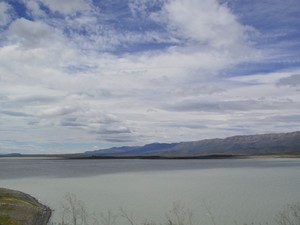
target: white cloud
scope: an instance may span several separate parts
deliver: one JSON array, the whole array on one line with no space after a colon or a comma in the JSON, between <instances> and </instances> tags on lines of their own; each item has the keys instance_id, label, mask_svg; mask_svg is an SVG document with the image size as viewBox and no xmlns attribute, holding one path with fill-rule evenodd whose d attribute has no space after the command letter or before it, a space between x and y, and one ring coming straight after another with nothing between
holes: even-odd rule
<instances>
[{"instance_id":1,"label":"white cloud","mask_svg":"<svg viewBox=\"0 0 300 225\"><path fill-rule=\"evenodd\" d=\"M70 15L78 13L76 12L81 12L88 11L90 10L90 6L88 1L82 0L63 0L65 1L57 0L41 0L41 2L47 6L52 11L61 13L65 15Z\"/></svg>"},{"instance_id":2,"label":"white cloud","mask_svg":"<svg viewBox=\"0 0 300 225\"><path fill-rule=\"evenodd\" d=\"M156 6L160 5L158 6L163 5L164 0L129 0L128 6L131 12L134 16L145 18L145 17L150 16L148 15L152 13L150 11L149 13L149 8L154 7L158 7Z\"/></svg>"},{"instance_id":3,"label":"white cloud","mask_svg":"<svg viewBox=\"0 0 300 225\"><path fill-rule=\"evenodd\" d=\"M300 86L300 75L298 74L293 74L295 75L291 75L291 76L280 79L277 84L279 86L293 86L291 87L296 86L294 87Z\"/></svg>"},{"instance_id":4,"label":"white cloud","mask_svg":"<svg viewBox=\"0 0 300 225\"><path fill-rule=\"evenodd\" d=\"M0 27L5 26L11 22L13 18L12 13L13 11L11 7L8 3L4 2L0 2Z\"/></svg>"},{"instance_id":5,"label":"white cloud","mask_svg":"<svg viewBox=\"0 0 300 225\"><path fill-rule=\"evenodd\" d=\"M238 44L244 44L246 39L245 32L247 28L238 23L236 18L225 4L221 5L215 0L205 0L201 1L195 0L176 0L172 1L169 1L164 7L163 11L158 14L152 15L154 19L165 21L173 34L191 41L195 41L198 42L204 46L221 47L232 47Z\"/></svg>"},{"instance_id":6,"label":"white cloud","mask_svg":"<svg viewBox=\"0 0 300 225\"><path fill-rule=\"evenodd\" d=\"M1 126L13 130L2 135L5 139L14 138L30 140L34 142L77 142L122 143L135 145L153 142L172 142L180 140L191 140L242 133L255 133L270 130L277 131L289 129L283 121L281 127L277 127L270 115L296 115L300 100L298 91L288 86L300 80L293 74L300 74L298 70L230 77L230 73L223 77L221 72L238 64L261 59L262 55L248 43L247 36L248 27L241 25L228 7L213 0L131 1L131 10L139 18L155 20L161 30L130 31L125 29L119 30L108 23L106 16L89 8L91 3L83 1L51 1L46 0L42 2L53 12L58 12L67 16L51 17L42 13L39 1L29 1L25 4L35 20L20 18L12 22L7 31L0 33L8 39L0 46L0 93L1 115L8 119L1 122ZM149 43L172 43L155 50L146 48L136 52L125 51L118 54L111 53L119 47ZM163 5L162 10L149 11L153 3ZM300 127L296 120L294 127ZM24 134L24 129L30 130Z\"/></svg>"},{"instance_id":7,"label":"white cloud","mask_svg":"<svg viewBox=\"0 0 300 225\"><path fill-rule=\"evenodd\" d=\"M46 109L42 110L39 112L40 116L45 117L47 117L62 116L67 115L73 113L77 111L77 108L73 107L69 107L66 106L62 107L53 107Z\"/></svg>"},{"instance_id":8,"label":"white cloud","mask_svg":"<svg viewBox=\"0 0 300 225\"><path fill-rule=\"evenodd\" d=\"M40 17L42 16L46 16L46 13L42 10L40 6L40 2L36 0L23 0L23 2L26 6L30 14L32 14L34 16Z\"/></svg>"},{"instance_id":9,"label":"white cloud","mask_svg":"<svg viewBox=\"0 0 300 225\"><path fill-rule=\"evenodd\" d=\"M7 33L9 39L15 42L20 43L25 47L27 48L44 47L48 47L54 40L54 44L56 44L55 41L60 38L59 37L56 30L46 24L42 22L37 21L39 22L32 21L22 18L20 18L11 23ZM57 40L61 42L63 40Z\"/></svg>"}]
</instances>

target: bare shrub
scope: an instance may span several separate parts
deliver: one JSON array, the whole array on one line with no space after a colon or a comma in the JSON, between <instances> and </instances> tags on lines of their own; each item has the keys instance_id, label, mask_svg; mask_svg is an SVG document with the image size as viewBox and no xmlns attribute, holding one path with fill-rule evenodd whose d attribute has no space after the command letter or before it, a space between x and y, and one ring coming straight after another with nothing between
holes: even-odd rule
<instances>
[{"instance_id":1,"label":"bare shrub","mask_svg":"<svg viewBox=\"0 0 300 225\"><path fill-rule=\"evenodd\" d=\"M175 202L177 203L173 203L173 207L172 208L167 215L167 225L193 225L193 218L192 220L193 215L192 211L186 208L185 207L181 202Z\"/></svg>"},{"instance_id":2,"label":"bare shrub","mask_svg":"<svg viewBox=\"0 0 300 225\"><path fill-rule=\"evenodd\" d=\"M88 213L83 202L82 201L77 199L76 195L69 193L65 196L63 203L62 204L61 221L57 223L53 223L53 224L62 225L88 225Z\"/></svg>"},{"instance_id":3,"label":"bare shrub","mask_svg":"<svg viewBox=\"0 0 300 225\"><path fill-rule=\"evenodd\" d=\"M109 209L106 213L102 213L98 214L100 215L100 224L103 225L116 225L116 220L117 222L118 215L117 215L110 210Z\"/></svg>"},{"instance_id":4,"label":"bare shrub","mask_svg":"<svg viewBox=\"0 0 300 225\"><path fill-rule=\"evenodd\" d=\"M132 214L129 214L128 211L121 207L120 210L121 215L124 219L125 218L126 221L129 222L130 225L137 225L135 222L135 220Z\"/></svg>"},{"instance_id":5,"label":"bare shrub","mask_svg":"<svg viewBox=\"0 0 300 225\"><path fill-rule=\"evenodd\" d=\"M281 225L300 225L300 202L292 204L290 204L286 205L283 210L282 210L277 214L275 219L278 224Z\"/></svg>"},{"instance_id":6,"label":"bare shrub","mask_svg":"<svg viewBox=\"0 0 300 225\"><path fill-rule=\"evenodd\" d=\"M61 221L58 223L54 223L51 225L117 225L117 220L119 217L123 218L123 221L118 221L118 224L141 225L194 225L193 218L193 212L189 209L184 206L181 202L175 202L172 207L170 211L166 214L166 220L162 223L158 223L154 221L149 221L145 220L142 222L137 222L133 214L129 212L123 208L120 208L119 212L115 213L109 210L104 213L92 214L88 213L86 208L82 201L77 199L76 195L68 193L66 196L64 201L62 205L62 212ZM282 210L278 212L275 218L278 225L300 225L300 202L292 204L286 205ZM211 225L217 225L214 217L209 209L205 203L206 211L211 220Z\"/></svg>"},{"instance_id":7,"label":"bare shrub","mask_svg":"<svg viewBox=\"0 0 300 225\"><path fill-rule=\"evenodd\" d=\"M186 208L185 207L181 202L175 202L177 203L173 203L173 206L171 210L167 213L166 217L167 221L163 224L168 225L193 225L193 215L192 211ZM120 209L121 215L130 225L138 225L138 224L135 220L132 214L130 214L124 209L122 208ZM153 221L148 221L146 220L140 224L145 225L157 225L157 223Z\"/></svg>"}]
</instances>

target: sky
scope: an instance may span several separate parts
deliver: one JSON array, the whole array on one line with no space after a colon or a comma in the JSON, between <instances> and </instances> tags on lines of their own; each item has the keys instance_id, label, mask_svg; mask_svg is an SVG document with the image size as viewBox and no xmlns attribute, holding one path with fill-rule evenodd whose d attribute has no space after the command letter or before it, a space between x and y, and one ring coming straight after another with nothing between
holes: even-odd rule
<instances>
[{"instance_id":1,"label":"sky","mask_svg":"<svg viewBox=\"0 0 300 225\"><path fill-rule=\"evenodd\" d=\"M236 135L288 132L300 130L300 0L109 0L0 0L0 154L17 152L26 154L69 153L120 146L142 145L155 142L181 142Z\"/></svg>"}]
</instances>

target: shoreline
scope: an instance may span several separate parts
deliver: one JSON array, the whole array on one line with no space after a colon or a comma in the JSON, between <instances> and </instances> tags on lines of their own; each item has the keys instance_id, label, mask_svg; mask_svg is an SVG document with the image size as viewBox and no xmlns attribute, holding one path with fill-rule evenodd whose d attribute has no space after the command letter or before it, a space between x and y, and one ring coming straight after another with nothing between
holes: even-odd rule
<instances>
[{"instance_id":1,"label":"shoreline","mask_svg":"<svg viewBox=\"0 0 300 225\"><path fill-rule=\"evenodd\" d=\"M97 159L101 160L118 159L124 159L159 160L198 160L221 159L275 159L296 158L294 159L300 158L300 152L288 152L284 153L254 154L214 154L192 155L116 155L98 155L78 154L44 155L29 155L31 154L25 155L0 155L0 158L23 158L42 159L46 160L50 159L55 160L93 160Z\"/></svg>"},{"instance_id":2,"label":"shoreline","mask_svg":"<svg viewBox=\"0 0 300 225\"><path fill-rule=\"evenodd\" d=\"M210 154L192 155L177 154L171 155L164 154L152 155L117 155L119 154L113 155L91 155L85 154L70 155L68 156L66 155L62 158L71 160L82 159L87 159L85 160L94 159L134 159L157 160L182 160L180 159L187 160L198 160L221 159L248 159L271 158L269 159L276 158L300 158L300 152L287 152L285 153L279 153L257 154L233 154L227 153L229 154L223 153Z\"/></svg>"}]
</instances>

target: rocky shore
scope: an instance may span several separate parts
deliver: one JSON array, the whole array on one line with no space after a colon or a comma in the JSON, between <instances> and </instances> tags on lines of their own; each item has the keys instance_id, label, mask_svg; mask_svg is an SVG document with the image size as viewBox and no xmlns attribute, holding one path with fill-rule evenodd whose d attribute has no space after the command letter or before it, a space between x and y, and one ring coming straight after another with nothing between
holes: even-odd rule
<instances>
[{"instance_id":1,"label":"rocky shore","mask_svg":"<svg viewBox=\"0 0 300 225\"><path fill-rule=\"evenodd\" d=\"M51 216L51 212L52 212L50 208L40 203L33 197L29 195L22 192L17 191L3 188L0 188L0 225L47 225Z\"/></svg>"}]
</instances>

